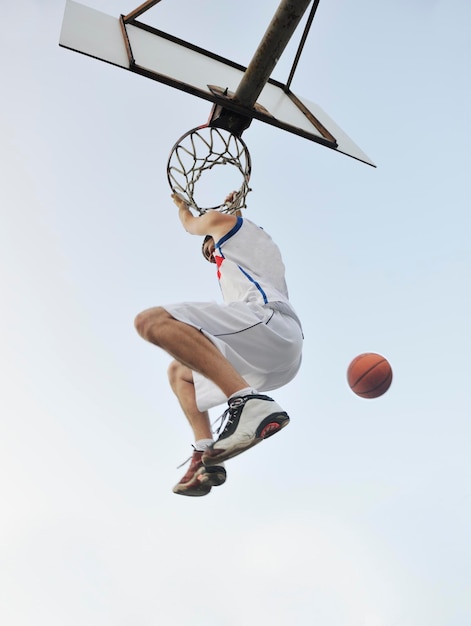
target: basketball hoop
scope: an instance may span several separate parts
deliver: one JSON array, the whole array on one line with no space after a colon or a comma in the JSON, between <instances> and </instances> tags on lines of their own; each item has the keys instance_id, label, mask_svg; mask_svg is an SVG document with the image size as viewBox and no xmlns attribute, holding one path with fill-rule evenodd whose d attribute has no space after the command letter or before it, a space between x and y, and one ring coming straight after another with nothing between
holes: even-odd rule
<instances>
[{"instance_id":1,"label":"basketball hoop","mask_svg":"<svg viewBox=\"0 0 471 626\"><path fill-rule=\"evenodd\" d=\"M251 158L246 145L242 139L222 129L208 126L202 126L189 131L180 138L172 148L167 167L167 173L169 184L173 192L181 195L189 205L201 214L211 210L217 210L224 213L234 213L238 210L246 207L245 201L247 194L250 190L249 183L251 172ZM200 207L195 198L195 191L197 183L201 183L204 174L208 174L214 167L223 165L230 166L237 169L235 174L242 179L239 190L234 193L232 201L209 207ZM225 190L224 195L231 191L232 187Z\"/></svg>"}]
</instances>

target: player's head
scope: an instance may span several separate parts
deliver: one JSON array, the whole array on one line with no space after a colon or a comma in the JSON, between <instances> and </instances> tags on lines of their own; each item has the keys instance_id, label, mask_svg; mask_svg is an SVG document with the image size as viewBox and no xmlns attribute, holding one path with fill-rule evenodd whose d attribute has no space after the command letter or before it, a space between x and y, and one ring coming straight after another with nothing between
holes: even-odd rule
<instances>
[{"instance_id":1,"label":"player's head","mask_svg":"<svg viewBox=\"0 0 471 626\"><path fill-rule=\"evenodd\" d=\"M214 240L211 235L206 235L203 241L202 248L202 253L205 259L211 263L215 263L216 262L213 255L215 249Z\"/></svg>"}]
</instances>

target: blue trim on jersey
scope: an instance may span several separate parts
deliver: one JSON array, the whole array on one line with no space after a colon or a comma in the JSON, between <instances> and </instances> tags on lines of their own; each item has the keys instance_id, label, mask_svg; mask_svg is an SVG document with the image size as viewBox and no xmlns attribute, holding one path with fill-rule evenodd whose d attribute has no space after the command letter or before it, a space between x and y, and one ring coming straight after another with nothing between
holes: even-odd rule
<instances>
[{"instance_id":1,"label":"blue trim on jersey","mask_svg":"<svg viewBox=\"0 0 471 626\"><path fill-rule=\"evenodd\" d=\"M233 228L224 235L219 241L215 243L215 247L219 247L226 241L236 233L241 227L243 223L243 219L242 218L238 216L237 221Z\"/></svg>"},{"instance_id":2,"label":"blue trim on jersey","mask_svg":"<svg viewBox=\"0 0 471 626\"><path fill-rule=\"evenodd\" d=\"M240 270L248 279L248 280L254 284L260 293L263 299L265 305L268 303L268 299L265 292L264 291L258 282L253 279L242 267L238 266Z\"/></svg>"},{"instance_id":3,"label":"blue trim on jersey","mask_svg":"<svg viewBox=\"0 0 471 626\"><path fill-rule=\"evenodd\" d=\"M237 221L233 228L220 239L215 245L220 255L224 260L225 256L221 248L222 244L238 232L241 227L243 223L243 218L237 216ZM262 297L264 304L268 304L268 299L266 294L258 282L239 265L238 266L239 269L243 274L257 289L260 293Z\"/></svg>"}]
</instances>

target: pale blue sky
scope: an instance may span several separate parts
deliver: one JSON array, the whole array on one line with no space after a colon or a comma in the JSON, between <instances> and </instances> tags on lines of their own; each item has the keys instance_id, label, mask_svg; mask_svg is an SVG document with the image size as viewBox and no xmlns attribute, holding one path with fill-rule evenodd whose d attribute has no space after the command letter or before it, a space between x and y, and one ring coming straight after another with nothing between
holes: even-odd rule
<instances>
[{"instance_id":1,"label":"pale blue sky","mask_svg":"<svg viewBox=\"0 0 471 626\"><path fill-rule=\"evenodd\" d=\"M165 176L169 149L180 135L208 119L209 103L58 47L64 0L24 0L2 6L1 185L0 271L1 299L0 494L0 623L10 626L255 626L268 622L273 626L467 626L471 620L470 358L471 276L469 179L471 6L467 0L357 0L322 0L292 86L294 92L321 105L379 166L375 169L256 121L244 134L254 164L247 216L270 232L283 250L291 296L305 327L304 366L294 382L273 394L293 418L284 433L228 463L227 485L200 499L179 498L170 491L183 472L175 467L190 454L191 435L166 382L167 355L139 340L132 325L135 314L148 306L183 300L219 299L214 269L202 260L199 241L181 230ZM142 20L247 65L278 3L164 0ZM351 358L364 351L382 352L393 364L394 380L389 392L378 400L361 400L347 388L345 373ZM87 0L88 5L111 15L127 14L140 3L130 0ZM286 81L294 52L291 47L282 58L273 76Z\"/></svg>"}]
</instances>

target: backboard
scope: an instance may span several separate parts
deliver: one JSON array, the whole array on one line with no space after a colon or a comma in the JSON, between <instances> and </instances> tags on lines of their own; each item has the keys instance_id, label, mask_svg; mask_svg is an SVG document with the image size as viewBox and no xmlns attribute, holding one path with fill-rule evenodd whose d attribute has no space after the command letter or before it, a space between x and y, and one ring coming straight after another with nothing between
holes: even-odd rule
<instances>
[{"instance_id":1,"label":"backboard","mask_svg":"<svg viewBox=\"0 0 471 626\"><path fill-rule=\"evenodd\" d=\"M113 17L71 0L67 0L60 38L61 46L106 62L152 79L209 101L217 106L288 131L373 166L373 162L338 126L319 106L303 98L294 95L286 85L269 78L257 98L255 105L249 109L230 99L241 83L247 68L136 20L126 21L123 16Z\"/></svg>"}]
</instances>

